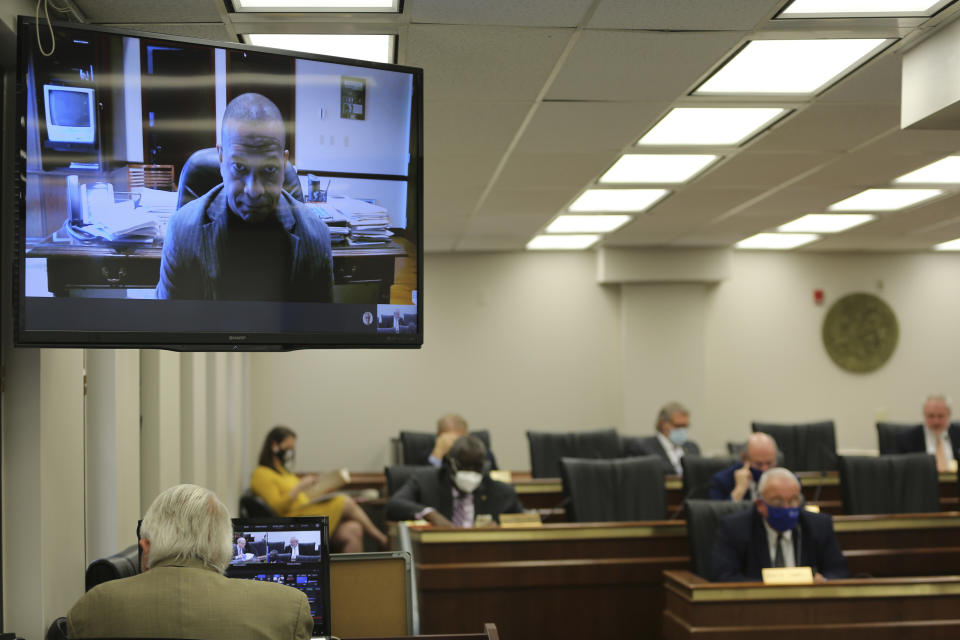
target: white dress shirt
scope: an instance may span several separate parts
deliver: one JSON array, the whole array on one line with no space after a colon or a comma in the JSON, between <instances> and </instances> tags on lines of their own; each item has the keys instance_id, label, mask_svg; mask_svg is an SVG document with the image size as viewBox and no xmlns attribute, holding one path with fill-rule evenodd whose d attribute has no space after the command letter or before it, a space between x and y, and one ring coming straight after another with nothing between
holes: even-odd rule
<instances>
[{"instance_id":1,"label":"white dress shirt","mask_svg":"<svg viewBox=\"0 0 960 640\"><path fill-rule=\"evenodd\" d=\"M682 470L681 459L684 454L684 451L682 447L675 444L668 438L658 431L657 433L657 437L661 445L668 457L675 470L677 475L682 475Z\"/></svg>"},{"instance_id":2,"label":"white dress shirt","mask_svg":"<svg viewBox=\"0 0 960 640\"><path fill-rule=\"evenodd\" d=\"M792 537L793 531L791 530L783 533L781 544L783 551L784 567L796 567L796 560ZM779 532L774 529L764 520L763 522L767 537L768 549L771 567L775 567L776 547L777 539Z\"/></svg>"},{"instance_id":3,"label":"white dress shirt","mask_svg":"<svg viewBox=\"0 0 960 640\"><path fill-rule=\"evenodd\" d=\"M943 449L945 461L949 464L955 457L952 447L952 443L949 437L949 429L946 429L939 434L939 438L943 441ZM926 450L927 454L935 455L937 446L937 436L924 425L924 431Z\"/></svg>"}]
</instances>

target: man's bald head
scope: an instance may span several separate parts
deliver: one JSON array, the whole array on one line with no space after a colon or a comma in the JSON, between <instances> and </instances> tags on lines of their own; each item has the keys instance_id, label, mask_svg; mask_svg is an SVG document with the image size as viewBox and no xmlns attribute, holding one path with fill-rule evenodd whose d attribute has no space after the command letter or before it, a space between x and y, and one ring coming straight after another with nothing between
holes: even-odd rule
<instances>
[{"instance_id":1,"label":"man's bald head","mask_svg":"<svg viewBox=\"0 0 960 640\"><path fill-rule=\"evenodd\" d=\"M776 466L778 453L777 446L773 438L765 433L758 432L751 434L743 451L742 457L745 462L749 463L751 467L755 468L761 471L765 471Z\"/></svg>"},{"instance_id":2,"label":"man's bald head","mask_svg":"<svg viewBox=\"0 0 960 640\"><path fill-rule=\"evenodd\" d=\"M263 95L255 93L244 93L231 100L224 112L221 129L221 139L225 147L228 140L240 133L253 140L259 140L264 147L273 147L282 152L285 146L285 132L282 114L274 103Z\"/></svg>"}]
</instances>

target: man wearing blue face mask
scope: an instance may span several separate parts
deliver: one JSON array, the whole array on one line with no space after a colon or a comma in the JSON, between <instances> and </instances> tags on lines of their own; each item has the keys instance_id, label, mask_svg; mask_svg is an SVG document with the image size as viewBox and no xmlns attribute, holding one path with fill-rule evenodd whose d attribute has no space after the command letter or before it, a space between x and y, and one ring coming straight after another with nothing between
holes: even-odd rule
<instances>
[{"instance_id":1,"label":"man wearing blue face mask","mask_svg":"<svg viewBox=\"0 0 960 640\"><path fill-rule=\"evenodd\" d=\"M728 515L718 525L712 556L712 579L716 581L737 582L761 580L762 568L810 566L817 581L850 577L845 559L839 547L830 515L810 512L804 510L800 484L795 475L783 467L775 467L763 473L758 484L759 496L752 509Z\"/></svg>"},{"instance_id":2,"label":"man wearing blue face mask","mask_svg":"<svg viewBox=\"0 0 960 640\"><path fill-rule=\"evenodd\" d=\"M628 440L623 447L626 456L656 455L660 457L665 475L682 475L681 458L685 455L700 455L700 448L696 443L689 439L690 413L686 407L678 402L669 402L658 412L656 424L656 435L644 438Z\"/></svg>"},{"instance_id":3,"label":"man wearing blue face mask","mask_svg":"<svg viewBox=\"0 0 960 640\"><path fill-rule=\"evenodd\" d=\"M741 454L742 463L736 464L712 475L709 491L710 499L718 500L751 501L757 497L757 484L763 472L776 466L778 458L778 449L775 441L767 433L757 432L750 436Z\"/></svg>"},{"instance_id":4,"label":"man wearing blue face mask","mask_svg":"<svg viewBox=\"0 0 960 640\"><path fill-rule=\"evenodd\" d=\"M400 521L415 519L424 519L437 526L472 527L477 515L487 514L498 520L500 513L520 513L523 508L512 485L492 480L485 472L486 449L482 441L473 436L465 435L455 441L443 459L443 464L437 469L426 468L422 473L416 473L396 492L389 499L386 506L386 516L388 520Z\"/></svg>"}]
</instances>

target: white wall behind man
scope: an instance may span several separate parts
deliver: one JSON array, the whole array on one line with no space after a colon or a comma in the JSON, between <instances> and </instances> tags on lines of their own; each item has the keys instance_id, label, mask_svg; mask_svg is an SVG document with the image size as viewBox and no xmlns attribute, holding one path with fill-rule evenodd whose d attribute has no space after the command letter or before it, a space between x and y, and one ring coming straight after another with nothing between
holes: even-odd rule
<instances>
[{"instance_id":1,"label":"white wall behind man","mask_svg":"<svg viewBox=\"0 0 960 640\"><path fill-rule=\"evenodd\" d=\"M669 399L688 403L693 413L693 436L709 454L723 452L727 440L744 440L752 419L775 421L836 420L840 449L876 449L875 419L919 421L921 400L928 391L960 395L960 372L954 364L960 352L954 329L960 325L960 256L940 254L833 255L735 252L728 278L717 285L652 283L615 286L596 284L596 263L592 254L428 254L425 266L425 347L419 351L316 351L250 356L251 451L257 451L269 426L282 422L300 433L298 464L302 470L335 467L375 470L388 461L388 440L402 428L428 430L445 411L460 411L475 428L489 428L502 467L529 469L526 429L570 430L614 426L625 433L649 435L657 408ZM832 301L855 290L876 293L894 308L900 323L900 343L889 363L873 374L849 374L835 366L824 351L820 336L822 321ZM824 288L826 304L815 306L812 291Z\"/></svg>"},{"instance_id":2,"label":"white wall behind man","mask_svg":"<svg viewBox=\"0 0 960 640\"><path fill-rule=\"evenodd\" d=\"M251 449L257 452L270 425L284 423L299 433L297 465L301 469L347 466L356 470L377 470L388 462L388 440L402 429L433 430L440 414L453 411L463 414L473 428L491 429L495 454L504 468L530 468L525 430L570 430L618 426L623 423L617 289L596 285L594 254L499 254L426 255L424 280L425 344L421 350L339 350L250 355Z\"/></svg>"}]
</instances>

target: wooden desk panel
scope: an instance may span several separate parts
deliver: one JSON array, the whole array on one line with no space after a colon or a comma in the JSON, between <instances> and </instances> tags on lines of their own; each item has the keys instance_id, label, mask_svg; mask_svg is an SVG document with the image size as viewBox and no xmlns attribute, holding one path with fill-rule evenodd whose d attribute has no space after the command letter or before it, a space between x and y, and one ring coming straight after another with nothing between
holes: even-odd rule
<instances>
[{"instance_id":1,"label":"wooden desk panel","mask_svg":"<svg viewBox=\"0 0 960 640\"><path fill-rule=\"evenodd\" d=\"M775 633L779 638L830 640L925 638L955 638L960 631L960 619L957 615L957 606L960 601L960 577L845 580L807 586L765 586L754 583L711 584L685 571L668 571L665 575L665 609L663 613L663 638L667 640L738 638L766 638Z\"/></svg>"},{"instance_id":2,"label":"wooden desk panel","mask_svg":"<svg viewBox=\"0 0 960 640\"><path fill-rule=\"evenodd\" d=\"M438 632L459 621L472 627L485 620L496 620L505 638L544 637L577 633L594 638L659 638L664 598L662 571L690 569L685 521L659 522L545 525L538 529L502 530L412 529L411 540L419 577L421 625L424 633ZM842 516L835 519L838 538L852 572L883 576L960 574L960 512L917 516ZM579 626L584 619L597 626Z\"/></svg>"}]
</instances>

